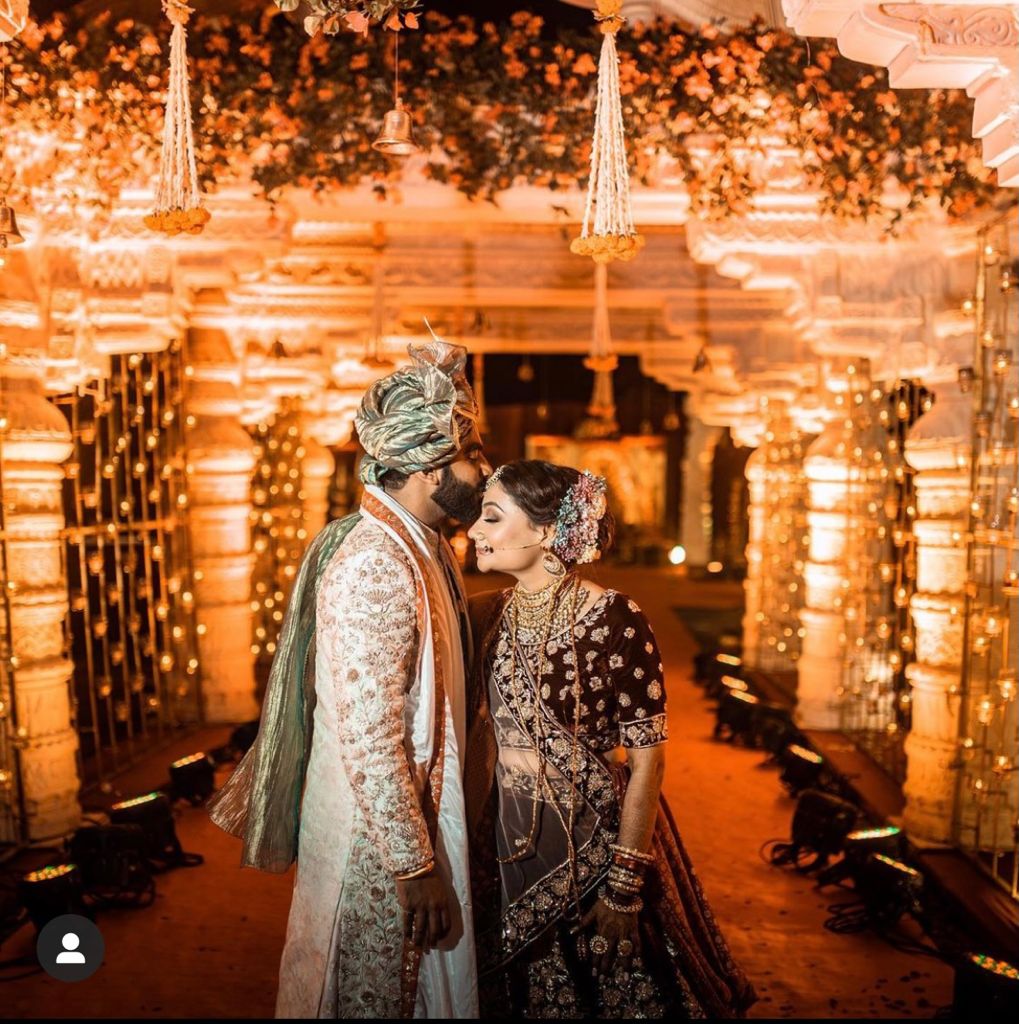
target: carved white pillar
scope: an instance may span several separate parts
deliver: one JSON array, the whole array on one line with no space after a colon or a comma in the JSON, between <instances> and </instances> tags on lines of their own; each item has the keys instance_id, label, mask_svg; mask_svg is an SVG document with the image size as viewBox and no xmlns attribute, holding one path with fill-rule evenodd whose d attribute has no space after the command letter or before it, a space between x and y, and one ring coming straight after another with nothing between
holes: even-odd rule
<instances>
[{"instance_id":1,"label":"carved white pillar","mask_svg":"<svg viewBox=\"0 0 1019 1024\"><path fill-rule=\"evenodd\" d=\"M7 365L0 380L0 418L5 422L0 443L12 640L10 663L14 694L0 694L5 705L0 718L13 714L13 721L0 722L0 727L17 723L13 742L19 753L16 766L24 796L28 840L42 840L69 834L79 825L81 816L77 762L78 737L74 725L70 684L74 666L65 653L63 626L68 610L68 594L60 534L65 524L62 502L62 464L73 451L69 427L62 413L45 399L40 381L28 369ZM10 777L0 798L16 795L19 779ZM7 632L5 604L0 600L0 637ZM15 841L21 837L0 832L0 841Z\"/></svg>"},{"instance_id":2,"label":"carved white pillar","mask_svg":"<svg viewBox=\"0 0 1019 1024\"><path fill-rule=\"evenodd\" d=\"M846 575L846 561L850 530L857 527L850 509L849 495L851 468L845 442L846 427L842 419L831 422L808 449L803 462L808 492L807 530L809 539L808 558L804 567L804 607L799 615L804 631L798 669L796 720L801 727L815 729L836 729L839 725L838 689L842 685L845 645L844 596L850 585Z\"/></svg>"},{"instance_id":3,"label":"carved white pillar","mask_svg":"<svg viewBox=\"0 0 1019 1024\"><path fill-rule=\"evenodd\" d=\"M239 423L244 403L240 390L240 369L223 334L215 330L192 330L190 348L191 384L187 398L188 412L196 419L188 434L191 503L190 522L202 673L203 712L206 722L243 722L258 716L252 642L251 580L255 559L251 549L250 518L252 507L250 483L255 463L254 442Z\"/></svg>"},{"instance_id":4,"label":"carved white pillar","mask_svg":"<svg viewBox=\"0 0 1019 1024\"><path fill-rule=\"evenodd\" d=\"M970 500L971 396L961 394L956 385L950 383L938 389L933 410L917 420L906 442L906 459L914 469L917 514L914 524L917 565L916 589L910 607L915 630L916 661L905 668L912 687L912 724L904 745L907 758L904 823L909 832L927 840L946 842L952 838L952 818L957 772L953 767L958 749L967 560L966 545L967 513Z\"/></svg>"},{"instance_id":5,"label":"carved white pillar","mask_svg":"<svg viewBox=\"0 0 1019 1024\"><path fill-rule=\"evenodd\" d=\"M304 453L301 463L302 480L304 495L304 522L309 542L327 522L329 505L329 491L335 467L333 454L313 437L306 435L302 442Z\"/></svg>"},{"instance_id":6,"label":"carved white pillar","mask_svg":"<svg viewBox=\"0 0 1019 1024\"><path fill-rule=\"evenodd\" d=\"M681 520L681 541L687 552L687 565L704 566L710 559L711 528L709 487L712 460L715 446L722 433L722 427L708 425L692 415L687 421L686 449L683 464L683 482Z\"/></svg>"},{"instance_id":7,"label":"carved white pillar","mask_svg":"<svg viewBox=\"0 0 1019 1024\"><path fill-rule=\"evenodd\" d=\"M747 571L744 583L745 608L742 623L743 636L742 659L745 665L752 668L759 667L758 660L760 639L762 576L766 526L766 512L767 462L764 448L760 447L747 460L745 471L748 484L749 508L748 542L746 548Z\"/></svg>"}]
</instances>

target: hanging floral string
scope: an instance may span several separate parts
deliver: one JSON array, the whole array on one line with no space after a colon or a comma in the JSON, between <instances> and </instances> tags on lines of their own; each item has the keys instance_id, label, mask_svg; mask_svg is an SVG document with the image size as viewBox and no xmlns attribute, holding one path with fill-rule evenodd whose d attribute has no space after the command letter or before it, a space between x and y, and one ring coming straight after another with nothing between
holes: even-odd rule
<instances>
[{"instance_id":1,"label":"hanging floral string","mask_svg":"<svg viewBox=\"0 0 1019 1024\"><path fill-rule=\"evenodd\" d=\"M597 98L589 183L581 234L571 242L571 251L579 255L590 256L598 263L633 259L644 243L644 238L636 232L633 221L629 189L629 178L620 94L619 65L615 37L624 20L621 15L622 0L598 0L595 18L599 23L603 38L598 73Z\"/></svg>"},{"instance_id":2,"label":"hanging floral string","mask_svg":"<svg viewBox=\"0 0 1019 1024\"><path fill-rule=\"evenodd\" d=\"M595 267L595 298L590 355L584 361L585 367L595 373L591 399L587 409L589 418L581 429L584 436L610 436L618 432L613 383L613 374L618 365L618 358L613 352L609 317L607 275L608 271L607 260L597 260Z\"/></svg>"},{"instance_id":3,"label":"hanging floral string","mask_svg":"<svg viewBox=\"0 0 1019 1024\"><path fill-rule=\"evenodd\" d=\"M162 0L163 10L173 25L170 43L170 72L164 123L159 181L154 212L144 218L147 227L173 235L185 231L192 234L200 233L211 216L202 205L195 160L186 45L186 25L193 9L181 0Z\"/></svg>"}]
</instances>

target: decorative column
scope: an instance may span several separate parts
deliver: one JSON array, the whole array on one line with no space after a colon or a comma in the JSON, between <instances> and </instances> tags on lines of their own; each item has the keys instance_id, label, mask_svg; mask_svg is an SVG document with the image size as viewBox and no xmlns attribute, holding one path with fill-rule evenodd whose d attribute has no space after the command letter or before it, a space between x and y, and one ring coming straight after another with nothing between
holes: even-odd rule
<instances>
[{"instance_id":1,"label":"decorative column","mask_svg":"<svg viewBox=\"0 0 1019 1024\"><path fill-rule=\"evenodd\" d=\"M710 559L710 498L708 493L714 449L722 433L722 427L708 425L692 414L687 420L686 444L682 472L682 486L681 541L686 550L688 565L705 566Z\"/></svg>"},{"instance_id":2,"label":"decorative column","mask_svg":"<svg viewBox=\"0 0 1019 1024\"><path fill-rule=\"evenodd\" d=\"M906 442L906 460L915 470L916 514L913 530L916 541L917 577L910 608L915 631L916 660L905 668L911 687L912 721L906 741L907 773L903 787L906 800L903 823L910 833L930 841L949 842L952 836L952 819L956 788L961 676L962 669L967 568L966 535L970 499L970 475L972 399L951 382L937 389L934 408L915 423Z\"/></svg>"},{"instance_id":3,"label":"decorative column","mask_svg":"<svg viewBox=\"0 0 1019 1024\"><path fill-rule=\"evenodd\" d=\"M191 386L187 397L188 411L195 421L188 434L191 501L190 524L201 654L203 711L206 722L248 721L258 715L252 639L251 581L255 558L251 549L250 516L253 508L249 484L255 464L254 442L239 423L243 408L240 368L224 335L216 329L192 330L189 349Z\"/></svg>"},{"instance_id":4,"label":"decorative column","mask_svg":"<svg viewBox=\"0 0 1019 1024\"><path fill-rule=\"evenodd\" d=\"M329 492L335 468L332 452L307 433L302 442L304 452L301 462L301 469L304 497L304 525L308 542L324 527L328 519L329 503Z\"/></svg>"},{"instance_id":5,"label":"decorative column","mask_svg":"<svg viewBox=\"0 0 1019 1024\"><path fill-rule=\"evenodd\" d=\"M62 555L64 516L62 503L63 463L72 452L71 433L62 413L47 401L33 368L8 361L4 344L0 397L0 462L4 564L0 568L8 590L0 605L0 636L5 664L0 680L0 756L6 747L10 757L0 757L0 842L36 841L67 835L80 824L77 754L78 743L70 685L74 667L66 653L63 627L68 611L68 590Z\"/></svg>"},{"instance_id":6,"label":"decorative column","mask_svg":"<svg viewBox=\"0 0 1019 1024\"><path fill-rule=\"evenodd\" d=\"M800 654L800 635L802 631L799 615L802 606L805 530L805 501L806 483L803 473L804 444L802 436L783 403L770 403L768 422L763 442L751 460L758 464L753 468L748 463L747 476L751 491L750 528L759 534L747 547L748 563L752 557L759 561L753 576L748 564L748 578L757 594L747 593L747 611L749 616L751 600L756 603L753 625L744 619L744 662L748 657L755 668L781 673L795 671ZM747 642L748 626L757 646L752 653Z\"/></svg>"},{"instance_id":7,"label":"decorative column","mask_svg":"<svg viewBox=\"0 0 1019 1024\"><path fill-rule=\"evenodd\" d=\"M809 540L807 560L804 567L804 607L799 615L804 631L798 669L796 720L801 727L815 729L837 729L839 724L838 690L842 684L845 648L844 596L850 585L845 571L850 529L855 527L849 503L850 462L845 440L846 422L839 418L830 423L808 449L804 461L808 493L807 527Z\"/></svg>"},{"instance_id":8,"label":"decorative column","mask_svg":"<svg viewBox=\"0 0 1019 1024\"><path fill-rule=\"evenodd\" d=\"M759 668L760 638L760 627L765 613L761 610L762 580L766 526L767 457L765 447L761 446L748 459L745 470L748 486L749 503L748 514L748 542L746 546L747 569L744 584L744 613L742 621L742 659L745 666L752 668Z\"/></svg>"}]
</instances>

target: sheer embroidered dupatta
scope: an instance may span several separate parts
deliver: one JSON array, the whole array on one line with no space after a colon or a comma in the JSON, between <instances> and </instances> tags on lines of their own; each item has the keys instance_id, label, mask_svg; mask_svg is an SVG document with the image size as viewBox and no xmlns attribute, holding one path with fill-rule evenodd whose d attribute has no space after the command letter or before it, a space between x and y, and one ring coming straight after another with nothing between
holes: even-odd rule
<instances>
[{"instance_id":1,"label":"sheer embroidered dupatta","mask_svg":"<svg viewBox=\"0 0 1019 1024\"><path fill-rule=\"evenodd\" d=\"M503 915L500 942L486 946L481 971L491 970L508 961L566 915L573 914L578 898L583 899L601 882L609 866L609 844L618 831L618 804L612 772L605 762L581 742L575 744L572 734L543 706L537 708L534 671L523 649L518 647L515 660L519 677L515 684L510 675L509 639L498 637L492 662L491 713L499 749L495 783L499 786L500 808L496 824L496 845L499 858L525 854L501 869ZM539 761L534 742L536 713L538 717L538 749L545 762L543 796L536 810L534 798ZM567 836L571 802L575 805L571 840ZM571 841L576 865L576 890L571 868ZM571 771L570 758L576 750L576 771ZM534 842L520 844L533 832Z\"/></svg>"}]
</instances>

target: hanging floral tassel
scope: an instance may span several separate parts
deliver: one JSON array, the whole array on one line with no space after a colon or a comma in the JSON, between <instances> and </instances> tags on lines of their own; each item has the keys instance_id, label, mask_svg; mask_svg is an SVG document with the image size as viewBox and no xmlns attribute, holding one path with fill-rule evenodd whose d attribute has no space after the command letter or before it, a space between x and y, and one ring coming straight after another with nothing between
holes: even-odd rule
<instances>
[{"instance_id":1,"label":"hanging floral tassel","mask_svg":"<svg viewBox=\"0 0 1019 1024\"><path fill-rule=\"evenodd\" d=\"M591 399L587 409L588 418L578 429L578 435L586 437L609 437L619 433L613 385L613 374L618 364L618 359L612 350L607 287L607 260L598 260L595 267L595 301L590 354L584 362L585 367L594 372L594 381Z\"/></svg>"},{"instance_id":2,"label":"hanging floral tassel","mask_svg":"<svg viewBox=\"0 0 1019 1024\"><path fill-rule=\"evenodd\" d=\"M624 21L621 15L622 0L597 0L596 18L603 36L598 75L598 87L589 184L581 234L571 242L571 251L579 255L590 256L598 263L633 259L644 243L644 238L635 230L630 203L629 181L620 95L618 57L614 37Z\"/></svg>"},{"instance_id":3,"label":"hanging floral tassel","mask_svg":"<svg viewBox=\"0 0 1019 1024\"><path fill-rule=\"evenodd\" d=\"M199 234L211 216L201 203L195 160L188 76L185 27L193 9L181 0L162 0L163 10L173 25L170 43L170 71L162 145L160 175L154 212L144 218L147 227L173 235L183 232Z\"/></svg>"}]
</instances>

